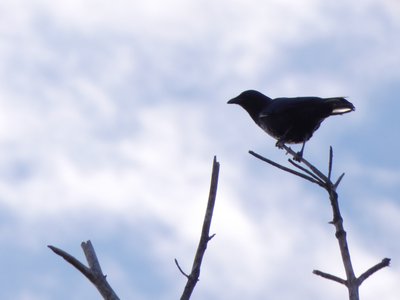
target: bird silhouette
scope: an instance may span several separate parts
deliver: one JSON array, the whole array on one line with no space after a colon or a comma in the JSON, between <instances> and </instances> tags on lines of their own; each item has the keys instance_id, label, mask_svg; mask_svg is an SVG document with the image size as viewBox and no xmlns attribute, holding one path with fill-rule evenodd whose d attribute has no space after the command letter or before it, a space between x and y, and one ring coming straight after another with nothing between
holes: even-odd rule
<instances>
[{"instance_id":1,"label":"bird silhouette","mask_svg":"<svg viewBox=\"0 0 400 300\"><path fill-rule=\"evenodd\" d=\"M284 144L295 144L302 143L302 147L295 160L300 161L303 155L305 144L312 136L315 131L319 128L322 121L326 118L333 115L339 115L350 112L355 110L355 106L343 97L319 98L321 97L300 97L286 98L284 97L272 99L261 93L255 90L248 90L243 92L238 96L228 101L228 104L237 104L247 111L256 124L271 136L277 140L276 146L282 148Z\"/></svg>"}]
</instances>

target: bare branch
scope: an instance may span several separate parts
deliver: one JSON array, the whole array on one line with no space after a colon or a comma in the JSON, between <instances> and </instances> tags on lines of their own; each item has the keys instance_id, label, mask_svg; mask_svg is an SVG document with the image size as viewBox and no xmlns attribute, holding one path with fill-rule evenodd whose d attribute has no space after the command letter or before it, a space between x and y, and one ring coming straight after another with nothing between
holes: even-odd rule
<instances>
[{"instance_id":1,"label":"bare branch","mask_svg":"<svg viewBox=\"0 0 400 300\"><path fill-rule=\"evenodd\" d=\"M374 266L357 278L354 273L347 241L347 235L343 225L343 219L340 212L338 198L336 190L344 175L344 173L340 175L336 182L333 184L331 180L333 161L333 150L330 146L329 157L328 176L325 175L303 157L299 157L290 147L283 145L282 148L286 150L291 155L299 160L299 162L304 164L308 169L289 159L289 163L307 174L304 174L283 166L251 151L249 151L250 154L271 165L285 171L317 184L322 187L328 192L333 215L333 219L330 223L335 226L335 235L338 241L340 251L346 275L346 280L336 276L316 270L313 273L330 280L346 285L349 295L349 300L359 300L359 287L363 281L375 272L389 265L390 259L386 258L380 263Z\"/></svg>"},{"instance_id":2,"label":"bare branch","mask_svg":"<svg viewBox=\"0 0 400 300\"><path fill-rule=\"evenodd\" d=\"M82 273L86 277L93 283L100 293L105 300L119 300L119 297L115 293L107 281L106 276L102 273L101 268L94 249L90 241L82 242L81 245L89 265L89 268L87 267L74 257L66 252L56 247L49 245L48 247L55 253L63 258Z\"/></svg>"},{"instance_id":3,"label":"bare branch","mask_svg":"<svg viewBox=\"0 0 400 300\"><path fill-rule=\"evenodd\" d=\"M303 163L323 181L325 182L329 182L327 176L326 177L323 173L310 163L303 157L301 157L300 160L301 163ZM296 152L295 152L289 147L285 145L283 145L283 148L290 154L294 157L296 157L298 156Z\"/></svg>"},{"instance_id":4,"label":"bare branch","mask_svg":"<svg viewBox=\"0 0 400 300\"><path fill-rule=\"evenodd\" d=\"M180 266L176 258L174 260L176 265L181 273L188 279L189 279L189 275L186 274Z\"/></svg>"},{"instance_id":5,"label":"bare branch","mask_svg":"<svg viewBox=\"0 0 400 300\"><path fill-rule=\"evenodd\" d=\"M200 270L203 258L205 252L207 247L208 241L212 239L214 235L210 236L209 234L216 197L218 184L219 168L220 166L215 157L214 156L213 164L209 197L206 211L203 223L202 231L199 243L194 260L191 272L189 275L186 275L178 265L178 267L182 273L186 276L188 280L186 284L182 295L180 299L182 300L186 300L190 299L190 297L199 279L200 274ZM178 262L175 260L176 264Z\"/></svg>"},{"instance_id":6,"label":"bare branch","mask_svg":"<svg viewBox=\"0 0 400 300\"><path fill-rule=\"evenodd\" d=\"M363 281L373 274L374 273L385 267L387 267L390 265L390 261L392 261L388 258L384 258L382 261L369 269L361 275L358 277L358 281L359 285L361 285Z\"/></svg>"},{"instance_id":7,"label":"bare branch","mask_svg":"<svg viewBox=\"0 0 400 300\"><path fill-rule=\"evenodd\" d=\"M313 273L314 274L322 277L339 283L347 286L347 284L346 280L343 279L334 275L317 270L314 270Z\"/></svg>"},{"instance_id":8,"label":"bare branch","mask_svg":"<svg viewBox=\"0 0 400 300\"><path fill-rule=\"evenodd\" d=\"M301 170L312 177L317 181L321 183L323 186L324 184L324 182L317 176L313 173L307 169L303 167L299 164L290 159L287 160L292 164L292 165Z\"/></svg>"},{"instance_id":9,"label":"bare branch","mask_svg":"<svg viewBox=\"0 0 400 300\"><path fill-rule=\"evenodd\" d=\"M332 146L330 146L329 157L328 172L328 180L331 181L332 168L333 160L333 151Z\"/></svg>"},{"instance_id":10,"label":"bare branch","mask_svg":"<svg viewBox=\"0 0 400 300\"><path fill-rule=\"evenodd\" d=\"M86 242L82 242L81 245L90 269L94 272L100 274L102 274L102 271L98 260L94 249L92 244L90 240Z\"/></svg>"},{"instance_id":11,"label":"bare branch","mask_svg":"<svg viewBox=\"0 0 400 300\"><path fill-rule=\"evenodd\" d=\"M320 181L318 181L311 177L304 174L291 169L281 165L275 162L256 153L250 150L249 153L255 157L276 167L282 170L300 177L309 181L316 184L321 185Z\"/></svg>"},{"instance_id":12,"label":"bare branch","mask_svg":"<svg viewBox=\"0 0 400 300\"><path fill-rule=\"evenodd\" d=\"M345 174L346 173L342 173L337 180L333 186L333 189L336 190L341 181Z\"/></svg>"},{"instance_id":13,"label":"bare branch","mask_svg":"<svg viewBox=\"0 0 400 300\"><path fill-rule=\"evenodd\" d=\"M48 245L48 249L49 248L55 253L60 256L68 262L77 269L85 276L91 281L92 281L92 275L89 268L87 267L74 257L68 253L54 246Z\"/></svg>"}]
</instances>

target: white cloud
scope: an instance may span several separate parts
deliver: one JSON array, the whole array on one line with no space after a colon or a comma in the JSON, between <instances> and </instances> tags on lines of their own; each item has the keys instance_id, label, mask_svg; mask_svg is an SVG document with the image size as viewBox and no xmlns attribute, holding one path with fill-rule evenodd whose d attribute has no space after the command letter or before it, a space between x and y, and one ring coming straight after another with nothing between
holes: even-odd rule
<instances>
[{"instance_id":1,"label":"white cloud","mask_svg":"<svg viewBox=\"0 0 400 300\"><path fill-rule=\"evenodd\" d=\"M262 88L272 95L315 93L324 96L332 94L357 95L357 122L367 131L372 99L367 98L372 88L380 87L381 79L396 78L398 11L395 1L336 2L329 5L320 1L171 1L37 1L1 1L0 44L0 140L2 144L0 201L11 217L4 228L17 228L15 245L25 249L39 249L44 242L58 236L70 241L95 231L96 226L104 240L121 234L116 223L135 232L132 244L144 236L147 242L143 255L156 255L157 266L138 266L137 272L155 268L165 276L165 283L180 276L171 262L174 256L189 262L196 245L207 197L212 155L216 153L221 163L220 187L213 225L216 235L206 254L203 277L197 291L207 299L221 298L221 286L229 286L229 299L258 298L277 293L288 278L301 284L285 290L285 297L293 299L292 292L310 299L328 295L333 299L343 291L338 286L319 283L321 279L307 276L315 266L338 270L341 264L330 258L338 255L333 236L324 225L330 218L328 203L315 199L321 195L286 175L259 165L244 152L249 148L259 148L275 157L282 153L272 148L274 143L244 117L240 119L225 106L226 99L247 88ZM349 160L347 167L361 181L374 182L373 188L395 190L399 175L396 169L359 167ZM386 286L395 295L398 270L393 268L368 281L369 300ZM391 227L393 236L397 233L397 207L390 195L385 195L386 201L376 210L381 219L390 220L384 229ZM127 283L130 273L115 261L106 260L119 283ZM364 266L376 261L360 245L359 239L354 247L356 255ZM318 158L325 144L326 129L308 149ZM352 121L334 120L335 124L345 124L351 132ZM1 242L6 243L12 236L3 229ZM165 291L172 294L177 288L176 280ZM34 293L25 292L20 298L36 299ZM104 249L109 258L114 251ZM95 219L84 220L85 215ZM365 209L374 211L373 205Z\"/></svg>"}]
</instances>

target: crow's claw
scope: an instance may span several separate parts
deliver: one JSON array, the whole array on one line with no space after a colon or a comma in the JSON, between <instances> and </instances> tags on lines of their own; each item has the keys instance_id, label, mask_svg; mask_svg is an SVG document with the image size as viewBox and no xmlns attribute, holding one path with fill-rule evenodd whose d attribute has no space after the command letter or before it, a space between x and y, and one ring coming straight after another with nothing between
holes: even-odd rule
<instances>
[{"instance_id":1,"label":"crow's claw","mask_svg":"<svg viewBox=\"0 0 400 300\"><path fill-rule=\"evenodd\" d=\"M277 147L280 149L283 149L284 145L284 142L282 140L278 140L275 145Z\"/></svg>"},{"instance_id":2,"label":"crow's claw","mask_svg":"<svg viewBox=\"0 0 400 300\"><path fill-rule=\"evenodd\" d=\"M302 151L300 151L296 153L297 154L293 156L293 160L299 162L301 162L302 156L303 155Z\"/></svg>"}]
</instances>

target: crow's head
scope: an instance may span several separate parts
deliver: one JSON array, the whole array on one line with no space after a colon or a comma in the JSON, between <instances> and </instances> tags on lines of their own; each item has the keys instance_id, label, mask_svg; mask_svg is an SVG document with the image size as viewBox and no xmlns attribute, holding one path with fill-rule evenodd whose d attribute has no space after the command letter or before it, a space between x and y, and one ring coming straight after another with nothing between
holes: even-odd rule
<instances>
[{"instance_id":1,"label":"crow's head","mask_svg":"<svg viewBox=\"0 0 400 300\"><path fill-rule=\"evenodd\" d=\"M268 97L261 93L255 90L248 90L241 93L241 94L227 102L229 104L237 104L247 111L252 118L257 122L260 112L266 108L272 100Z\"/></svg>"},{"instance_id":2,"label":"crow's head","mask_svg":"<svg viewBox=\"0 0 400 300\"><path fill-rule=\"evenodd\" d=\"M241 94L227 102L229 104L238 104L242 106L247 105L247 103L255 102L259 102L264 104L269 101L267 100L271 100L270 98L259 92L255 90L248 90L241 93Z\"/></svg>"}]
</instances>

